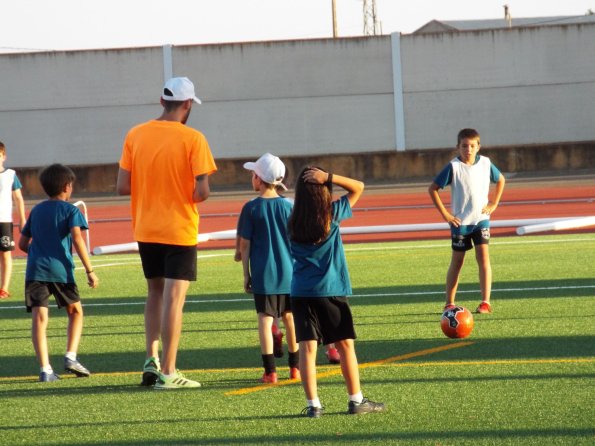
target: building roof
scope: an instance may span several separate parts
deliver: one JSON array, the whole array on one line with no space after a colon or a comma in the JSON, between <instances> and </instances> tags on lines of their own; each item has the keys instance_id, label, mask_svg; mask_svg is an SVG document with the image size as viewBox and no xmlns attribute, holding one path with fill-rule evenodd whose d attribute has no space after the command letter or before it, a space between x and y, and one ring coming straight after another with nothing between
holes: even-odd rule
<instances>
[{"instance_id":1,"label":"building roof","mask_svg":"<svg viewBox=\"0 0 595 446\"><path fill-rule=\"evenodd\" d=\"M595 13L590 15L572 16L539 17L519 18L511 18L510 27L508 22L505 18L497 19L475 20L448 20L446 21L432 20L413 32L412 34L420 34L438 32L451 32L496 29L559 25L576 24L588 24L595 23Z\"/></svg>"}]
</instances>

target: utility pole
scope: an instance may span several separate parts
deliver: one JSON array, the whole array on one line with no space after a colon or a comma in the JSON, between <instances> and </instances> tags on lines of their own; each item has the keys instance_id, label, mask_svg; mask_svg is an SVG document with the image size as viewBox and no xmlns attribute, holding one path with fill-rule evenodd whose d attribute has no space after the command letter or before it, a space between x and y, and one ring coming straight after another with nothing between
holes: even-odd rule
<instances>
[{"instance_id":1,"label":"utility pole","mask_svg":"<svg viewBox=\"0 0 595 446\"><path fill-rule=\"evenodd\" d=\"M336 11L336 0L332 0L332 18L333 34L333 38L337 38L338 36L337 26Z\"/></svg>"},{"instance_id":2,"label":"utility pole","mask_svg":"<svg viewBox=\"0 0 595 446\"><path fill-rule=\"evenodd\" d=\"M381 23L378 19L377 9L376 4L376 0L363 0L363 34L367 36L374 35L382 35L382 27Z\"/></svg>"}]
</instances>

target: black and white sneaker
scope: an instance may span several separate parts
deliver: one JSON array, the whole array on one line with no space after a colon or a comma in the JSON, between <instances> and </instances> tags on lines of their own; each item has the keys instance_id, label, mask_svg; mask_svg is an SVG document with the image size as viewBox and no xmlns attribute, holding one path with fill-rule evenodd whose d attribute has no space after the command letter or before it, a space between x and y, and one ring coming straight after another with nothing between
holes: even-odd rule
<instances>
[{"instance_id":1,"label":"black and white sneaker","mask_svg":"<svg viewBox=\"0 0 595 446\"><path fill-rule=\"evenodd\" d=\"M320 418L324 411L323 407L308 406L302 410L301 414L310 418Z\"/></svg>"},{"instance_id":2,"label":"black and white sneaker","mask_svg":"<svg viewBox=\"0 0 595 446\"><path fill-rule=\"evenodd\" d=\"M72 360L66 357L64 359L64 367L65 371L75 374L78 377L90 377L90 371L79 362L78 359Z\"/></svg>"},{"instance_id":3,"label":"black and white sneaker","mask_svg":"<svg viewBox=\"0 0 595 446\"><path fill-rule=\"evenodd\" d=\"M385 409L385 405L382 403L374 402L364 397L361 403L357 403L351 400L348 405L348 414L363 414L368 413L383 412Z\"/></svg>"}]
</instances>

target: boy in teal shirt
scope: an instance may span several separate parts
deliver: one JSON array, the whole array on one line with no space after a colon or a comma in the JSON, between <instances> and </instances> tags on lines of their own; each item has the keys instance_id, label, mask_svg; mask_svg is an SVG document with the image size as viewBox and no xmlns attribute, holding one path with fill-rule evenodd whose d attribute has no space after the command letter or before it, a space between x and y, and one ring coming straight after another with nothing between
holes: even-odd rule
<instances>
[{"instance_id":1,"label":"boy in teal shirt","mask_svg":"<svg viewBox=\"0 0 595 446\"><path fill-rule=\"evenodd\" d=\"M274 383L278 381L274 359L272 327L275 318L281 317L286 327L290 374L290 379L300 379L298 365L299 359L298 346L295 339L295 331L289 296L293 268L287 232L287 223L292 207L291 202L277 194L277 188L286 189L282 182L285 175L285 166L278 157L266 153L255 162L244 163L244 167L252 172L252 184L254 191L259 192L259 196L245 204L241 212L237 229L239 244L236 259L242 261L244 277L244 291L253 294L258 318L259 334L264 373L260 381L266 383Z\"/></svg>"},{"instance_id":2,"label":"boy in teal shirt","mask_svg":"<svg viewBox=\"0 0 595 446\"><path fill-rule=\"evenodd\" d=\"M81 231L88 229L87 222L78 208L68 202L72 193L75 176L71 169L60 164L53 164L40 172L40 181L49 199L38 204L33 208L21 233L19 248L28 254L26 271L25 298L27 311L32 313L32 340L40 368L39 382L50 382L60 379L50 364L46 333L49 317L48 303L50 295L54 296L59 308L64 307L68 315L67 346L64 362L65 370L79 377L88 377L91 373L77 360L77 352L82 332L83 322L83 312L79 294L74 277L74 263L71 252L74 247L86 271L88 285L93 288L98 286L99 280L94 272Z\"/></svg>"}]
</instances>

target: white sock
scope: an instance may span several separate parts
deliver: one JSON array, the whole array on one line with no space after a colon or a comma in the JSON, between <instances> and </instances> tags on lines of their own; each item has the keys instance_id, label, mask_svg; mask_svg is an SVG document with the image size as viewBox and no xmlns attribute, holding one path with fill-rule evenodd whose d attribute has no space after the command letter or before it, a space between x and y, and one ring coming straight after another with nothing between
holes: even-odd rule
<instances>
[{"instance_id":1,"label":"white sock","mask_svg":"<svg viewBox=\"0 0 595 446\"><path fill-rule=\"evenodd\" d=\"M307 400L307 403L309 407L315 407L322 408L321 403L318 397L312 400Z\"/></svg>"},{"instance_id":2,"label":"white sock","mask_svg":"<svg viewBox=\"0 0 595 446\"><path fill-rule=\"evenodd\" d=\"M361 391L357 393L349 396L349 400L359 404L360 403L363 401L363 396Z\"/></svg>"},{"instance_id":3,"label":"white sock","mask_svg":"<svg viewBox=\"0 0 595 446\"><path fill-rule=\"evenodd\" d=\"M77 357L77 356L76 352L66 352L65 357L66 358L71 359L69 360L75 361Z\"/></svg>"},{"instance_id":4,"label":"white sock","mask_svg":"<svg viewBox=\"0 0 595 446\"><path fill-rule=\"evenodd\" d=\"M40 368L40 372L44 372L48 374L52 374L53 373L53 369L51 365L48 365Z\"/></svg>"}]
</instances>

